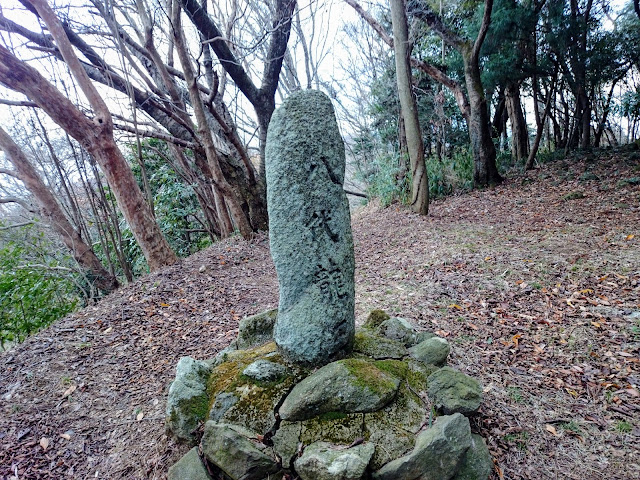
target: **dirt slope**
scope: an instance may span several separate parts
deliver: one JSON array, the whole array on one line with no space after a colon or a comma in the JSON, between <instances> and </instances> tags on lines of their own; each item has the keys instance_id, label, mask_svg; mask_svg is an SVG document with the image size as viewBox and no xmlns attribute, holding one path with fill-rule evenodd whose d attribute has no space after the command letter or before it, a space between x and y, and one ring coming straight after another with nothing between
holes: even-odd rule
<instances>
[{"instance_id":1,"label":"dirt slope","mask_svg":"<svg viewBox=\"0 0 640 480\"><path fill-rule=\"evenodd\" d=\"M494 479L640 479L640 215L640 154L596 154L551 165L525 176L514 175L498 189L433 202L429 218L418 217L401 208L379 209L371 205L355 214L357 316L360 321L370 309L379 307L447 337L453 346L450 363L483 381L486 399L480 415L473 419L473 428L486 436L495 461ZM0 479L92 478L109 479L165 479L167 468L187 450L166 437L163 422L164 400L180 356L210 357L234 338L239 318L277 305L277 283L265 235L250 242L237 239L224 242L124 288L99 303L62 320L0 358Z\"/></svg>"}]
</instances>

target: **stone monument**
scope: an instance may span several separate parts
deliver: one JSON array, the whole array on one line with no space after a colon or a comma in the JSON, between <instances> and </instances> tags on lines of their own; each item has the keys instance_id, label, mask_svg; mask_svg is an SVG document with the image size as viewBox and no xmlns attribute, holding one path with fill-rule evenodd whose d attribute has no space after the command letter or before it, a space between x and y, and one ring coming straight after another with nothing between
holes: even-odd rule
<instances>
[{"instance_id":1,"label":"stone monument","mask_svg":"<svg viewBox=\"0 0 640 480\"><path fill-rule=\"evenodd\" d=\"M269 129L267 149L267 179L271 247L280 285L280 308L241 320L237 339L212 360L199 361L184 356L178 364L176 378L169 390L166 414L167 430L179 439L195 446L169 470L168 480L270 480L284 478L306 480L488 480L493 460L482 437L472 434L467 416L475 414L482 402L482 390L477 381L446 365L450 347L446 340L430 332L419 332L407 321L375 309L357 331L354 320L354 260L349 213L342 187L345 166L344 149L329 99L320 92L306 91L293 94L274 114Z\"/></svg>"},{"instance_id":2,"label":"stone monument","mask_svg":"<svg viewBox=\"0 0 640 480\"><path fill-rule=\"evenodd\" d=\"M325 364L348 353L352 346L355 327L354 314L354 258L348 201L343 189L345 169L345 149L329 98L319 91L304 90L293 94L276 110L269 126L265 156L271 254L277 270L280 296L278 315L274 331L274 339L280 350L290 361L315 366Z\"/></svg>"}]
</instances>

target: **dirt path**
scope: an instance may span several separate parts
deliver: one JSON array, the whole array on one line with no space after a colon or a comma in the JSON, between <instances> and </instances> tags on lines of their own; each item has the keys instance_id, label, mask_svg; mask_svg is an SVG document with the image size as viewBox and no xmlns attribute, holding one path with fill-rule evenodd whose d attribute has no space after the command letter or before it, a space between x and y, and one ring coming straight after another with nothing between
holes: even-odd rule
<instances>
[{"instance_id":1,"label":"dirt path","mask_svg":"<svg viewBox=\"0 0 640 480\"><path fill-rule=\"evenodd\" d=\"M494 479L640 479L640 209L640 155L628 152L557 163L525 176L517 175L497 189L434 202L429 218L418 217L400 208L378 209L370 205L355 215L357 317L361 320L371 308L381 308L447 337L452 345L451 364L482 380L486 400L472 427L486 437L495 460ZM0 357L0 479L92 478L115 479L165 478L168 467L187 450L164 435L163 413L167 389L179 357L209 358L233 339L239 318L277 305L277 283L265 235L249 243L238 239L219 244L164 271L142 279L99 303L63 320Z\"/></svg>"}]
</instances>

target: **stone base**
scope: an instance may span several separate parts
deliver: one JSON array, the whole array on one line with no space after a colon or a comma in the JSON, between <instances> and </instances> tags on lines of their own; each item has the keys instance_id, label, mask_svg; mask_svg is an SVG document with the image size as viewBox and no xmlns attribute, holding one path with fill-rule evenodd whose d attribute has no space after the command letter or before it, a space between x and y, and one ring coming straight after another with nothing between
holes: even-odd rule
<instances>
[{"instance_id":1,"label":"stone base","mask_svg":"<svg viewBox=\"0 0 640 480\"><path fill-rule=\"evenodd\" d=\"M185 433L178 426L206 423L200 445L210 469L228 480L259 480L284 477L285 473L302 480L342 479L410 480L421 479L487 480L492 466L491 457L481 437L471 434L469 422L465 416L476 411L481 403L481 387L475 380L449 367L443 367L450 348L445 340L428 333L415 331L408 322L375 311L362 329L356 332L354 350L348 358L336 361L314 371L289 363L280 354L274 342L251 345L243 339L243 350L228 350L208 365L213 365L207 378L202 377L202 362L182 361L176 382L202 380L202 386L189 384L200 405L203 392L207 392L209 409L203 416L203 409L179 409L175 405L191 404L183 389L171 389L183 395L178 401L170 396L167 409L168 429L184 439ZM196 375L185 371L186 364L199 369ZM268 332L262 332L255 337L261 341L269 338ZM190 463L199 461L192 451L188 454Z\"/></svg>"}]
</instances>

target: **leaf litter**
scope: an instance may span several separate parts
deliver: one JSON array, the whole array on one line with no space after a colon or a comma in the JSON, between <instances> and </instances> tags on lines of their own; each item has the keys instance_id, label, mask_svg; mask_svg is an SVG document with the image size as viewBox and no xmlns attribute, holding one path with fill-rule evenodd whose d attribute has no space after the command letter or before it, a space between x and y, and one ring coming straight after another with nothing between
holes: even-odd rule
<instances>
[{"instance_id":1,"label":"leaf litter","mask_svg":"<svg viewBox=\"0 0 640 480\"><path fill-rule=\"evenodd\" d=\"M481 380L486 401L471 426L486 438L496 466L491 479L640 479L640 231L640 186L623 180L637 176L640 166L637 156L615 152L575 157L524 174L514 173L499 187L433 202L429 217L416 216L401 206L381 209L373 203L353 213L356 260L356 313L359 323L376 307L447 337L452 346L450 364ZM123 288L100 302L61 320L0 357L0 479L76 478L165 479L167 469L189 449L167 437L163 428L166 393L180 357L210 358L235 338L239 318L277 306L277 281L265 234L248 241L232 238Z\"/></svg>"}]
</instances>

